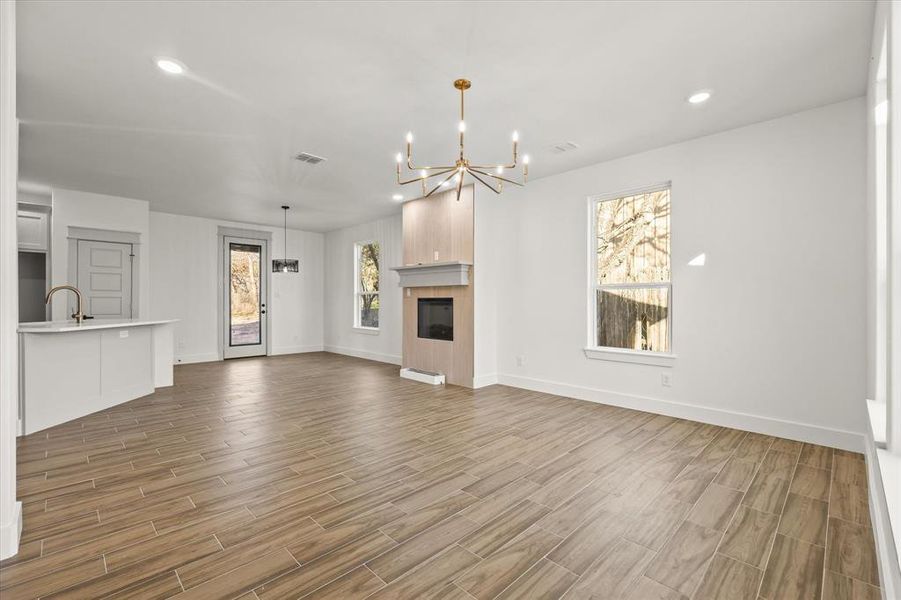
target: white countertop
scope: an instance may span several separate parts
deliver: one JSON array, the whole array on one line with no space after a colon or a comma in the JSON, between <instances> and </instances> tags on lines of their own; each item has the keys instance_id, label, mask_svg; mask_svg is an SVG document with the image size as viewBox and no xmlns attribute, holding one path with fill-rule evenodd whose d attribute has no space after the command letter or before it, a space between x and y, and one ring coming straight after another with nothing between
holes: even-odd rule
<instances>
[{"instance_id":1,"label":"white countertop","mask_svg":"<svg viewBox=\"0 0 901 600\"><path fill-rule=\"evenodd\" d=\"M18 333L55 333L117 328L137 327L173 323L178 319L164 320L126 319L88 319L79 324L73 320L61 321L33 322L19 323Z\"/></svg>"}]
</instances>

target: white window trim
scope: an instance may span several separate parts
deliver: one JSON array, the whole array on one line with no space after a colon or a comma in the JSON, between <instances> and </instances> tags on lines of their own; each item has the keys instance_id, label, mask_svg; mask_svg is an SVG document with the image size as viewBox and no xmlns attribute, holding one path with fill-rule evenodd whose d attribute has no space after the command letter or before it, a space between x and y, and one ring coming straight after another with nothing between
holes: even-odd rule
<instances>
[{"instance_id":1,"label":"white window trim","mask_svg":"<svg viewBox=\"0 0 901 600\"><path fill-rule=\"evenodd\" d=\"M353 274L354 278L353 315L352 328L355 332L370 335L379 335L380 331L380 327L371 327L360 325L360 314L361 298L363 293L360 287L360 253L362 246L369 244L378 243L381 251L381 245L378 240L362 240L354 243L353 251L354 255L354 265ZM379 279L381 284L381 269L379 269ZM374 294L380 297L380 290ZM381 325L381 318L379 322Z\"/></svg>"},{"instance_id":2,"label":"white window trim","mask_svg":"<svg viewBox=\"0 0 901 600\"><path fill-rule=\"evenodd\" d=\"M591 359L618 362L650 365L652 366L669 367L673 366L677 355L669 353L643 351L637 350L608 347L585 347L583 351L586 357Z\"/></svg>"},{"instance_id":3,"label":"white window trim","mask_svg":"<svg viewBox=\"0 0 901 600\"><path fill-rule=\"evenodd\" d=\"M651 193L665 189L670 189L670 201L672 205L672 185L669 180L657 184L622 190L615 192L587 197L588 230L587 251L588 262L587 309L587 336L586 345L583 349L585 356L590 359L668 367L673 367L677 355L672 352L674 336L674 286L672 264L672 245L670 253L670 281L665 283L634 283L597 285L596 241L597 233L596 207L599 203L629 196ZM669 289L668 326L667 330L670 352L656 352L610 347L597 346L595 341L597 333L596 292L601 287L609 289L652 288L665 288ZM670 239L672 242L672 223L670 223Z\"/></svg>"},{"instance_id":4,"label":"white window trim","mask_svg":"<svg viewBox=\"0 0 901 600\"><path fill-rule=\"evenodd\" d=\"M374 335L376 336L380 334L380 329L378 328L359 326L361 325L355 325L351 328L357 333L369 335Z\"/></svg>"},{"instance_id":5,"label":"white window trim","mask_svg":"<svg viewBox=\"0 0 901 600\"><path fill-rule=\"evenodd\" d=\"M896 457L901 456L901 260L901 162L901 92L901 9L896 1L889 6L888 16L891 20L886 31L886 44L889 54L887 58L887 97L889 104L886 149L886 163L889 168L886 199L888 235L889 241L887 279L887 321L890 325L887 364L891 367L886 376L888 381L887 409L887 448Z\"/></svg>"}]
</instances>

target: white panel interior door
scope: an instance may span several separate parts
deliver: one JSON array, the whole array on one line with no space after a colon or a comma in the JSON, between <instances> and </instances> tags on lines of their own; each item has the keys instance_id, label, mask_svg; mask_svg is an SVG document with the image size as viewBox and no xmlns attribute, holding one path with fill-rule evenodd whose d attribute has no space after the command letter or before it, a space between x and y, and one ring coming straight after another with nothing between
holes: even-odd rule
<instances>
[{"instance_id":1,"label":"white panel interior door","mask_svg":"<svg viewBox=\"0 0 901 600\"><path fill-rule=\"evenodd\" d=\"M223 242L223 313L224 317L223 330L223 359L255 356L267 355L267 294L269 266L267 241L247 238L224 237Z\"/></svg>"},{"instance_id":2,"label":"white panel interior door","mask_svg":"<svg viewBox=\"0 0 901 600\"><path fill-rule=\"evenodd\" d=\"M98 318L115 318L132 319L132 244L78 240L78 255L77 286L83 294L85 306L83 308L85 314Z\"/></svg>"}]
</instances>

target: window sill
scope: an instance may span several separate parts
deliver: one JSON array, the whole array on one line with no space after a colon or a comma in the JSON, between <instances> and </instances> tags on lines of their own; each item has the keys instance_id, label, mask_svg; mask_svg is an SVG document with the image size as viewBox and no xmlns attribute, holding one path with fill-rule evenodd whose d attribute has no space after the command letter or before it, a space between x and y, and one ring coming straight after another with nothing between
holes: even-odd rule
<instances>
[{"instance_id":1,"label":"window sill","mask_svg":"<svg viewBox=\"0 0 901 600\"><path fill-rule=\"evenodd\" d=\"M600 360L657 366L669 368L673 366L677 355L666 353L656 353L632 350L608 348L591 347L587 347L583 349L586 357L590 359Z\"/></svg>"},{"instance_id":2,"label":"window sill","mask_svg":"<svg viewBox=\"0 0 901 600\"><path fill-rule=\"evenodd\" d=\"M381 329L377 328L367 327L354 326L353 329L355 332L370 335L379 335Z\"/></svg>"}]
</instances>

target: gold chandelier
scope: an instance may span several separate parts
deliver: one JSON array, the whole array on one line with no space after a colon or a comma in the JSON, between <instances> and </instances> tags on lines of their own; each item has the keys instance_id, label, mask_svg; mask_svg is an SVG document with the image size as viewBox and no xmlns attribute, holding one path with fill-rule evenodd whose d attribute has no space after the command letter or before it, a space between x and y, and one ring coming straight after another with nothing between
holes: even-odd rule
<instances>
[{"instance_id":1,"label":"gold chandelier","mask_svg":"<svg viewBox=\"0 0 901 600\"><path fill-rule=\"evenodd\" d=\"M501 194L505 182L522 187L527 182L529 159L527 155L523 156L522 181L517 181L503 176L506 171L516 169L518 157L518 133L514 131L512 138L512 164L474 165L465 157L464 146L464 136L466 129L464 106L464 92L471 87L471 81L464 79L457 79L453 85L460 92L459 155L453 166L436 166L416 167L413 162L412 155L413 132L408 132L406 138L406 166L411 171L419 171L418 176L405 181L401 180L401 165L405 161L401 153L396 154L396 162L397 184L404 185L421 182L423 197L428 197L441 188L447 188L453 183L456 187L456 198L459 202L465 175L469 175L496 193ZM430 181L433 177L437 178L446 175L443 180Z\"/></svg>"}]
</instances>

